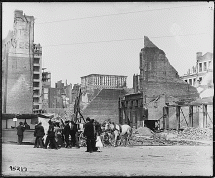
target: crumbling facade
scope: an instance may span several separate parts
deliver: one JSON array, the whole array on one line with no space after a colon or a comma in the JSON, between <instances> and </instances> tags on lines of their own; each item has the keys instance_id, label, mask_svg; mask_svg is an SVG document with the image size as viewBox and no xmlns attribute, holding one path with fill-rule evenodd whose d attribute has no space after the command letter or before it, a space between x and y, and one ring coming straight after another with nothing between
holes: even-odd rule
<instances>
[{"instance_id":1,"label":"crumbling facade","mask_svg":"<svg viewBox=\"0 0 215 178\"><path fill-rule=\"evenodd\" d=\"M151 42L148 37L144 37L144 47L145 48L141 49L140 56L140 74L139 78L134 85L135 86L139 85L138 91L143 92L147 97L151 97L161 95L159 94L164 94L167 96L175 97L180 98L193 97L197 97L198 95L196 90L194 87L187 85L187 83L180 79L178 73L175 69L169 62L166 56L164 51L160 49Z\"/></svg>"},{"instance_id":2,"label":"crumbling facade","mask_svg":"<svg viewBox=\"0 0 215 178\"><path fill-rule=\"evenodd\" d=\"M2 107L3 113L11 113L22 114L37 113L41 111L42 107L42 101L41 97L42 87L42 72L41 68L42 64L42 47L38 44L34 44L34 16L27 16L20 10L15 10L14 14L14 18L13 31L9 31L8 35L2 42L2 98L3 102Z\"/></svg>"},{"instance_id":3,"label":"crumbling facade","mask_svg":"<svg viewBox=\"0 0 215 178\"><path fill-rule=\"evenodd\" d=\"M2 109L3 113L17 113L21 114L28 113L33 113L33 58L34 26L34 16L29 16L23 15L23 11L17 10L14 13L14 20L13 31L9 31L8 35L2 42L2 102Z\"/></svg>"},{"instance_id":4,"label":"crumbling facade","mask_svg":"<svg viewBox=\"0 0 215 178\"><path fill-rule=\"evenodd\" d=\"M124 116L121 114L119 119L124 122L132 122L132 126L136 127L139 126L143 126L145 120L159 120L163 115L163 107L171 102L176 102L180 101L187 100L191 101L198 97L198 93L195 87L188 85L187 83L180 79L178 73L175 69L169 62L166 56L164 51L160 49L151 42L148 37L144 36L144 47L140 53L140 75L133 75L133 82L134 94L130 97L126 94L125 98L120 100L119 109L121 113L124 113ZM139 107L142 107L142 111L140 111Z\"/></svg>"}]
</instances>

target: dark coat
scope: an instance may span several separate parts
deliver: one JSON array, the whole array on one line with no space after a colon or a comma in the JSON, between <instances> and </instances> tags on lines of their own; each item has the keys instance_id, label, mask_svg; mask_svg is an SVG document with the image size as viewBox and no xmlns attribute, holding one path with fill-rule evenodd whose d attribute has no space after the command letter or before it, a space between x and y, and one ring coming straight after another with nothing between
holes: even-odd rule
<instances>
[{"instance_id":1,"label":"dark coat","mask_svg":"<svg viewBox=\"0 0 215 178\"><path fill-rule=\"evenodd\" d=\"M64 135L69 135L70 133L70 127L67 123L64 128Z\"/></svg>"},{"instance_id":2,"label":"dark coat","mask_svg":"<svg viewBox=\"0 0 215 178\"><path fill-rule=\"evenodd\" d=\"M89 122L85 124L84 135L85 136L90 139L92 138L93 140L94 136L94 127L92 123L90 122Z\"/></svg>"},{"instance_id":3,"label":"dark coat","mask_svg":"<svg viewBox=\"0 0 215 178\"><path fill-rule=\"evenodd\" d=\"M23 135L23 133L25 129L23 126L19 125L17 128L17 135Z\"/></svg>"},{"instance_id":4,"label":"dark coat","mask_svg":"<svg viewBox=\"0 0 215 178\"><path fill-rule=\"evenodd\" d=\"M38 126L40 125L35 125L34 137L36 137L37 132L38 130Z\"/></svg>"},{"instance_id":5,"label":"dark coat","mask_svg":"<svg viewBox=\"0 0 215 178\"><path fill-rule=\"evenodd\" d=\"M37 128L36 136L39 137L43 137L45 135L44 128L42 125L39 125Z\"/></svg>"},{"instance_id":6,"label":"dark coat","mask_svg":"<svg viewBox=\"0 0 215 178\"><path fill-rule=\"evenodd\" d=\"M48 137L55 137L54 126L52 125L50 125L48 131Z\"/></svg>"},{"instance_id":7,"label":"dark coat","mask_svg":"<svg viewBox=\"0 0 215 178\"><path fill-rule=\"evenodd\" d=\"M77 131L78 133L77 124L76 124L72 125L72 127L70 129L70 133L71 135L75 135L76 133Z\"/></svg>"}]
</instances>

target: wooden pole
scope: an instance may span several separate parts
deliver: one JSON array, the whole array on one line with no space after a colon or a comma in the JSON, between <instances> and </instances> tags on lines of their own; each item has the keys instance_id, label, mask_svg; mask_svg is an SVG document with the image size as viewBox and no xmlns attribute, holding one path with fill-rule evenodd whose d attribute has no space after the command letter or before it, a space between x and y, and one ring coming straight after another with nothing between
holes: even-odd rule
<instances>
[{"instance_id":1,"label":"wooden pole","mask_svg":"<svg viewBox=\"0 0 215 178\"><path fill-rule=\"evenodd\" d=\"M166 114L165 107L163 107L163 129L166 130Z\"/></svg>"},{"instance_id":2,"label":"wooden pole","mask_svg":"<svg viewBox=\"0 0 215 178\"><path fill-rule=\"evenodd\" d=\"M203 105L203 128L206 128L207 126L207 113L206 115L207 111L207 105Z\"/></svg>"},{"instance_id":3,"label":"wooden pole","mask_svg":"<svg viewBox=\"0 0 215 178\"><path fill-rule=\"evenodd\" d=\"M169 107L165 107L166 113L166 129L169 130Z\"/></svg>"},{"instance_id":4,"label":"wooden pole","mask_svg":"<svg viewBox=\"0 0 215 178\"><path fill-rule=\"evenodd\" d=\"M180 106L176 106L176 113L177 127L177 131L179 131L180 127Z\"/></svg>"},{"instance_id":5,"label":"wooden pole","mask_svg":"<svg viewBox=\"0 0 215 178\"><path fill-rule=\"evenodd\" d=\"M189 106L189 126L192 127L193 127L193 106Z\"/></svg>"},{"instance_id":6,"label":"wooden pole","mask_svg":"<svg viewBox=\"0 0 215 178\"><path fill-rule=\"evenodd\" d=\"M169 107L163 107L163 128L164 130L168 130L169 128Z\"/></svg>"}]
</instances>

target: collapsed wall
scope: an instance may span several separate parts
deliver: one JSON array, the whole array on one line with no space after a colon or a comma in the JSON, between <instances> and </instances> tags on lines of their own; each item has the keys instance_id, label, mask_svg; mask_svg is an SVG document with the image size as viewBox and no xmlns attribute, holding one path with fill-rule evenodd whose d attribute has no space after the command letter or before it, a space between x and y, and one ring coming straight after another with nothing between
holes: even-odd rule
<instances>
[{"instance_id":1,"label":"collapsed wall","mask_svg":"<svg viewBox=\"0 0 215 178\"><path fill-rule=\"evenodd\" d=\"M198 93L195 87L189 85L185 82L179 78L178 72L176 70L169 62L164 51L160 49L151 42L148 37L144 36L144 47L145 48L141 49L140 56L140 84L141 88L144 92L147 97L151 97L154 95L156 96L161 94L165 94L166 96L170 96L174 97L181 98L181 99L189 97L194 98L198 97Z\"/></svg>"},{"instance_id":2,"label":"collapsed wall","mask_svg":"<svg viewBox=\"0 0 215 178\"><path fill-rule=\"evenodd\" d=\"M89 117L92 119L96 120L101 123L106 120L110 119L112 122L119 123L119 119L118 106L119 97L125 94L125 91L122 89L102 89L97 95L87 106L83 111L82 115L83 113L84 118Z\"/></svg>"},{"instance_id":3,"label":"collapsed wall","mask_svg":"<svg viewBox=\"0 0 215 178\"><path fill-rule=\"evenodd\" d=\"M179 78L178 72L176 70L170 63L166 56L165 52L152 43L146 35L144 38L144 48L141 49L140 56L140 76L134 76L134 82L133 84L135 92L139 91L143 93L143 97L145 105L148 110L148 120L162 120L163 112L163 107L167 104L173 104L177 105L177 102L182 101L192 101L199 97L199 95L196 88L188 84ZM171 112L170 115L175 114Z\"/></svg>"}]
</instances>

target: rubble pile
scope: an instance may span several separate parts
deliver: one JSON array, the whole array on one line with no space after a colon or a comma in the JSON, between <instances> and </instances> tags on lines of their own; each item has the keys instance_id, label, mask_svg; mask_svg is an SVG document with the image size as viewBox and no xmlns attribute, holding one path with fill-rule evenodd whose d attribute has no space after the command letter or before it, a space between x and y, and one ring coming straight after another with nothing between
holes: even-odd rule
<instances>
[{"instance_id":1,"label":"rubble pile","mask_svg":"<svg viewBox=\"0 0 215 178\"><path fill-rule=\"evenodd\" d=\"M146 127L141 127L137 129L133 129L133 134L141 136L153 136L154 132L150 129Z\"/></svg>"},{"instance_id":2,"label":"rubble pile","mask_svg":"<svg viewBox=\"0 0 215 178\"><path fill-rule=\"evenodd\" d=\"M181 130L178 134L178 138L186 139L195 140L212 140L213 138L213 130L209 128L196 128L189 127L185 128L182 132Z\"/></svg>"},{"instance_id":3,"label":"rubble pile","mask_svg":"<svg viewBox=\"0 0 215 178\"><path fill-rule=\"evenodd\" d=\"M153 131L146 127L141 127L137 129L133 129L133 132L131 140L133 145L200 145L204 144L196 141L201 140L212 140L213 136L213 130L208 128L194 128L190 127L186 128L185 127L183 131L179 131L173 130L157 133L153 132ZM188 139L186 140L183 139Z\"/></svg>"}]
</instances>

